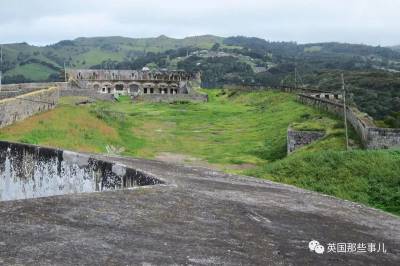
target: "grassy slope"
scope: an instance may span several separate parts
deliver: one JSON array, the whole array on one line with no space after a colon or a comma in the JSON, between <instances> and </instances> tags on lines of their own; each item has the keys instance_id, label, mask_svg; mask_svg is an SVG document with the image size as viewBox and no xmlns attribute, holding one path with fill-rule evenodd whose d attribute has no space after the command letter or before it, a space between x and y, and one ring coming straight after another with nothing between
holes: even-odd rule
<instances>
[{"instance_id":1,"label":"grassy slope","mask_svg":"<svg viewBox=\"0 0 400 266\"><path fill-rule=\"evenodd\" d=\"M53 73L57 73L57 72L50 68L44 65L35 63L30 63L32 64L27 64L18 66L15 68L11 70L6 72L6 75L12 76L13 75L22 75L26 77L27 79L32 80L46 80L49 76L49 75Z\"/></svg>"},{"instance_id":2,"label":"grassy slope","mask_svg":"<svg viewBox=\"0 0 400 266\"><path fill-rule=\"evenodd\" d=\"M270 179L279 182L290 184L346 199L353 201L359 202L391 212L400 215L400 151L364 151L360 150L347 152L343 151L329 151L309 152L301 151L282 160L267 165L249 173L259 177Z\"/></svg>"},{"instance_id":3,"label":"grassy slope","mask_svg":"<svg viewBox=\"0 0 400 266\"><path fill-rule=\"evenodd\" d=\"M400 153L395 151L344 151L343 128L341 122L327 115L295 102L293 95L274 92L258 92L242 94L235 94L228 91L209 90L210 102L206 104L153 104L143 103L132 105L127 98L116 104L104 103L78 107L66 105L49 112L43 113L4 129L0 129L0 138L91 152L106 152L106 144L125 148L124 154L148 158L153 158L163 152L184 154L199 158L228 171L248 174L290 184L363 203L395 213L400 214ZM325 138L284 158L285 152L287 126L294 122L294 128L325 130L327 134ZM71 99L65 98L63 104L69 104ZM251 169L236 166L251 165Z\"/></svg>"},{"instance_id":4,"label":"grassy slope","mask_svg":"<svg viewBox=\"0 0 400 266\"><path fill-rule=\"evenodd\" d=\"M122 61L124 57L124 53L114 53L106 51L102 51L102 50L98 48L94 48L87 52L80 54L79 57L75 57L74 62L74 63L77 67L82 68L89 67L100 63L103 61L109 60Z\"/></svg>"},{"instance_id":5,"label":"grassy slope","mask_svg":"<svg viewBox=\"0 0 400 266\"><path fill-rule=\"evenodd\" d=\"M300 122L306 119L313 119L316 124L324 125L336 134L321 141L320 145L329 145L334 149L342 149L344 144L341 135L343 130L332 128L337 124L336 120L330 117L320 118L320 114L311 108L295 102L293 95L274 92L259 92L233 95L219 90L209 90L210 102L205 104L155 104L141 103L133 105L126 99L116 104L104 102L89 106L83 106L79 107L64 105L51 112L43 113L7 128L0 130L0 137L7 139L54 146L85 151L104 152L107 144L124 147L126 155L131 155L152 158L161 152L171 152L188 154L219 165L240 164L261 164L267 161L271 161L284 157L286 152L286 131L289 124L296 121ZM117 133L103 136L96 127L111 130ZM120 122L118 116L108 111L126 113Z\"/></svg>"}]
</instances>

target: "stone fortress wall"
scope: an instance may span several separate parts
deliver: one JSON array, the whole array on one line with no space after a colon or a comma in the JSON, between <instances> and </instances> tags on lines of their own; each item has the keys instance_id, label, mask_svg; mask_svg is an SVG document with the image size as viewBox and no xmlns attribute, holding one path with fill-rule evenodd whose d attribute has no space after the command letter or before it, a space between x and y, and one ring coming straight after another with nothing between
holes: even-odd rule
<instances>
[{"instance_id":1,"label":"stone fortress wall","mask_svg":"<svg viewBox=\"0 0 400 266\"><path fill-rule=\"evenodd\" d=\"M287 154L289 154L300 148L309 144L324 137L325 133L326 132L314 131L301 131L295 130L289 127L287 133Z\"/></svg>"},{"instance_id":2,"label":"stone fortress wall","mask_svg":"<svg viewBox=\"0 0 400 266\"><path fill-rule=\"evenodd\" d=\"M347 106L346 110L347 120L351 124L358 134L364 147L368 149L377 149L400 148L400 128L395 129L391 128L382 128L376 127L372 119L367 115L362 113L356 108ZM342 117L344 116L344 105L339 101L334 99L341 99L341 96L327 93L323 93L325 97L321 97L321 94L310 94L300 93L297 97L299 102L306 104Z\"/></svg>"},{"instance_id":3,"label":"stone fortress wall","mask_svg":"<svg viewBox=\"0 0 400 266\"><path fill-rule=\"evenodd\" d=\"M0 91L0 100L3 99L16 97L21 95L40 90L47 89L51 87L56 87L62 89L68 88L67 87L67 83L63 82L50 82L48 83L28 83L14 84L10 84L2 85Z\"/></svg>"},{"instance_id":4,"label":"stone fortress wall","mask_svg":"<svg viewBox=\"0 0 400 266\"><path fill-rule=\"evenodd\" d=\"M58 103L59 97L59 87L52 87L45 89L35 89L34 91L17 96L12 98L2 99L0 101L0 128L10 125L14 123L25 119L37 113L43 112L51 109L55 108Z\"/></svg>"},{"instance_id":5,"label":"stone fortress wall","mask_svg":"<svg viewBox=\"0 0 400 266\"><path fill-rule=\"evenodd\" d=\"M68 88L66 89L64 89L60 90L60 97L73 96L83 97L87 97L95 100L114 101L115 99L113 94L101 94L93 90L88 89Z\"/></svg>"}]
</instances>

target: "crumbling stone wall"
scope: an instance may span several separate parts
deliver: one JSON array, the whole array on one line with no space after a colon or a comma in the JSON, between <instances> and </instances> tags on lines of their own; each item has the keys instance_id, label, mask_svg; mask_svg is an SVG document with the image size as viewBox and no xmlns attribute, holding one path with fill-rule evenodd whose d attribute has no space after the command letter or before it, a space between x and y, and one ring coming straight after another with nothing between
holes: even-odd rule
<instances>
[{"instance_id":1,"label":"crumbling stone wall","mask_svg":"<svg viewBox=\"0 0 400 266\"><path fill-rule=\"evenodd\" d=\"M87 97L98 100L103 100L110 101L114 100L114 96L111 94L101 94L97 92L90 89L82 89L70 88L68 89L61 89L60 92L60 97L71 96L76 96Z\"/></svg>"},{"instance_id":2,"label":"crumbling stone wall","mask_svg":"<svg viewBox=\"0 0 400 266\"><path fill-rule=\"evenodd\" d=\"M0 100L0 128L9 125L27 118L37 113L49 110L55 108L58 103L59 97L59 89L56 87L47 89L39 90L12 98L4 99Z\"/></svg>"},{"instance_id":3,"label":"crumbling stone wall","mask_svg":"<svg viewBox=\"0 0 400 266\"><path fill-rule=\"evenodd\" d=\"M289 127L288 129L287 136L287 153L289 154L300 148L313 142L324 137L325 133L324 132L316 131L298 131L294 130Z\"/></svg>"},{"instance_id":4,"label":"crumbling stone wall","mask_svg":"<svg viewBox=\"0 0 400 266\"><path fill-rule=\"evenodd\" d=\"M400 129L379 128L374 125L373 120L366 115L354 108L348 107L346 108L347 121L351 124L358 134L365 148L370 149L375 149L400 148ZM313 106L317 108L334 114L343 117L344 115L344 107L342 103L321 98L317 98L306 94L298 94L297 100L302 103Z\"/></svg>"},{"instance_id":5,"label":"crumbling stone wall","mask_svg":"<svg viewBox=\"0 0 400 266\"><path fill-rule=\"evenodd\" d=\"M67 87L67 83L59 82L52 82L48 83L31 83L11 84L1 85L0 96L0 100L3 99L16 97L25 94L32 92L50 88L52 87L56 87L62 89L68 88Z\"/></svg>"},{"instance_id":6,"label":"crumbling stone wall","mask_svg":"<svg viewBox=\"0 0 400 266\"><path fill-rule=\"evenodd\" d=\"M16 90L10 91L12 90L6 91L0 91L0 100L3 99L11 98L15 97L32 92L43 89L44 88L38 89L34 88L30 89L31 88L27 88L25 89Z\"/></svg>"},{"instance_id":7,"label":"crumbling stone wall","mask_svg":"<svg viewBox=\"0 0 400 266\"><path fill-rule=\"evenodd\" d=\"M2 92L7 91L20 91L29 90L31 91L44 89L52 87L57 87L61 89L66 88L68 84L65 82L49 82L47 83L29 83L9 84L3 85L2 84L1 89Z\"/></svg>"},{"instance_id":8,"label":"crumbling stone wall","mask_svg":"<svg viewBox=\"0 0 400 266\"><path fill-rule=\"evenodd\" d=\"M50 148L46 148L37 146L0 141L0 201L34 198L75 193L101 191L119 189L139 186L159 184L164 183L163 181L154 177L150 174L127 167L125 165L97 159L90 155Z\"/></svg>"}]
</instances>

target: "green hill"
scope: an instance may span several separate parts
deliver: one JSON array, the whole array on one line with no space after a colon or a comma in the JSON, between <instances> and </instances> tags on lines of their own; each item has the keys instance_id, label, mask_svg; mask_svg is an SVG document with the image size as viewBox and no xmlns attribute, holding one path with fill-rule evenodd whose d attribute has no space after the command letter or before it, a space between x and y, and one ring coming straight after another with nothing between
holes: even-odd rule
<instances>
[{"instance_id":1,"label":"green hill","mask_svg":"<svg viewBox=\"0 0 400 266\"><path fill-rule=\"evenodd\" d=\"M333 43L299 44L288 42L269 42L263 39L242 37L241 36L225 38L209 35L190 37L179 39L170 38L164 35L154 38L103 37L83 38L61 41L55 44L42 47L33 46L26 43L8 44L3 45L4 55L4 62L2 67L6 83L20 79L24 81L44 81L48 79L53 80L59 78L59 72L63 69L64 63L73 68L110 67L131 67L133 62L138 61L133 66L139 68L151 63L158 67L166 67L171 68L183 66L202 69L200 63L207 65L209 59L216 57L209 54L200 58L194 56L186 59L187 54L204 50L212 50L225 52L225 57L234 57L228 63L241 63L250 66L249 72L254 72L256 66L266 67L274 77L262 75L252 76L248 73L242 73L246 83L259 83L268 78L271 86L275 80L279 82L293 83L286 74L294 72L294 64L298 65L300 71L307 72L315 70L328 69L364 70L373 67L377 69L388 68L400 69L400 53L388 48L351 44ZM210 86L216 86L225 83L235 83L235 79L226 80L222 77L217 80L209 80ZM157 62L160 57L168 63ZM191 61L196 61L196 64L190 65ZM210 64L219 64L218 60Z\"/></svg>"},{"instance_id":2,"label":"green hill","mask_svg":"<svg viewBox=\"0 0 400 266\"><path fill-rule=\"evenodd\" d=\"M175 39L164 36L153 38L141 38L137 39L121 37L110 37L78 38L71 41L67 40L51 45L43 47L32 46L26 43L10 44L3 45L4 62L3 68L6 84L8 80L15 81L17 76L23 80L20 81L43 81L57 78L64 65L65 61L68 67L81 68L89 68L96 65L101 64L105 61L116 61L120 62L137 58L145 55L148 53L158 53L181 48L188 47L203 49L209 49L216 43L222 43L223 38L209 35L203 36L189 37L182 39Z\"/></svg>"}]
</instances>

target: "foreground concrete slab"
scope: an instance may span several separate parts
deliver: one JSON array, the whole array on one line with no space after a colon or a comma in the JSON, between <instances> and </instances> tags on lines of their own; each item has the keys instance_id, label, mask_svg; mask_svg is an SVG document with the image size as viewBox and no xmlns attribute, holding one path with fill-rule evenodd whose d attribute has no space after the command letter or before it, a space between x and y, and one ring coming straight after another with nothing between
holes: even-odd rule
<instances>
[{"instance_id":1,"label":"foreground concrete slab","mask_svg":"<svg viewBox=\"0 0 400 266\"><path fill-rule=\"evenodd\" d=\"M349 202L288 186L253 178L228 175L203 168L179 166L156 161L121 158L110 159L153 174L163 179L167 184L137 188L130 190L70 195L0 203L0 264L37 265L237 265L400 265L400 219L396 216ZM328 243L384 243L386 252L327 253ZM318 240L325 248L324 254L313 253L308 248L310 240Z\"/></svg>"}]
</instances>

